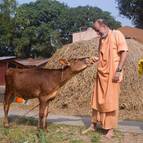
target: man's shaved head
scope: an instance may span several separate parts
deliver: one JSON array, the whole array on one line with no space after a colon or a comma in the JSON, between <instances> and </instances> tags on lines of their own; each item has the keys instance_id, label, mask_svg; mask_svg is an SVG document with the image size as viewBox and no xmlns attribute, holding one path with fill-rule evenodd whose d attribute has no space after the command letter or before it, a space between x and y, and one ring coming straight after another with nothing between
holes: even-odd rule
<instances>
[{"instance_id":1,"label":"man's shaved head","mask_svg":"<svg viewBox=\"0 0 143 143\"><path fill-rule=\"evenodd\" d=\"M109 27L107 22L103 19L97 19L93 24L93 29L102 37L106 37L108 33Z\"/></svg>"},{"instance_id":2,"label":"man's shaved head","mask_svg":"<svg viewBox=\"0 0 143 143\"><path fill-rule=\"evenodd\" d=\"M108 26L108 22L107 24L106 20L102 19L98 19L93 23L96 24L94 23L99 23L100 25L104 25Z\"/></svg>"}]
</instances>

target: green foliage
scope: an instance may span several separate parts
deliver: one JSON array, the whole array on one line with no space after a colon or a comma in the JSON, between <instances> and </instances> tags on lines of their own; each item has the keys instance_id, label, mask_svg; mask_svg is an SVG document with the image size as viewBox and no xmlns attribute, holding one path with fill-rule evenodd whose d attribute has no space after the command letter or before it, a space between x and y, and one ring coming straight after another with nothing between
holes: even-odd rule
<instances>
[{"instance_id":1,"label":"green foliage","mask_svg":"<svg viewBox=\"0 0 143 143\"><path fill-rule=\"evenodd\" d=\"M109 24L112 28L117 28L121 26L120 22L115 21L115 19L111 16L109 12L102 11L102 10L96 7L92 7L90 6L71 8L55 0L37 0L36 2L32 2L28 4L24 4L16 7L16 2L13 0L3 0L3 4L1 4L0 19L3 23L0 23L0 48L4 50L1 50L1 55L6 55L15 54L16 56L25 58L28 57L48 57L52 56L54 52L64 44L71 42L71 33L79 31L83 27L87 27L91 26L92 22L98 18L102 18L106 19Z\"/></svg>"},{"instance_id":2,"label":"green foliage","mask_svg":"<svg viewBox=\"0 0 143 143\"><path fill-rule=\"evenodd\" d=\"M14 12L16 8L16 1L14 0L2 0L0 4L0 56L7 55L11 55L15 54L13 52L13 45L12 43L13 39L13 35L15 28L15 17L14 19L15 14Z\"/></svg>"},{"instance_id":3,"label":"green foliage","mask_svg":"<svg viewBox=\"0 0 143 143\"><path fill-rule=\"evenodd\" d=\"M46 137L46 132L45 132L42 130L40 130L38 135L39 137L39 142L42 143L48 143L48 141Z\"/></svg>"},{"instance_id":4,"label":"green foliage","mask_svg":"<svg viewBox=\"0 0 143 143\"><path fill-rule=\"evenodd\" d=\"M134 24L138 27L143 29L143 0L115 0L117 1L120 12L120 14L121 14L127 17L132 20Z\"/></svg>"},{"instance_id":5,"label":"green foliage","mask_svg":"<svg viewBox=\"0 0 143 143\"><path fill-rule=\"evenodd\" d=\"M28 4L21 5L21 6L17 8L16 13L16 29L17 27L16 35L14 43L15 43L16 51L15 51L18 56L23 57L27 57L31 56L36 57L42 56L40 57L50 57L55 52L57 48L61 47L62 44L60 38L60 34L57 30L55 26L56 26L56 22L61 12L64 7L65 6L59 3L59 2L47 0L38 0L37 2Z\"/></svg>"},{"instance_id":6,"label":"green foliage","mask_svg":"<svg viewBox=\"0 0 143 143\"><path fill-rule=\"evenodd\" d=\"M99 143L100 141L100 135L98 134L94 134L96 135L92 136L91 141L93 143Z\"/></svg>"}]
</instances>

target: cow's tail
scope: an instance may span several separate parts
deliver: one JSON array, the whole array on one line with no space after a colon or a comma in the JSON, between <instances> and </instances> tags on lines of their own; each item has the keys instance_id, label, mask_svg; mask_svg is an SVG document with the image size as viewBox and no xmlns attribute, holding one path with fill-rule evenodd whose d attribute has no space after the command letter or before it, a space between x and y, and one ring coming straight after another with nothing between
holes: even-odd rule
<instances>
[{"instance_id":1,"label":"cow's tail","mask_svg":"<svg viewBox=\"0 0 143 143\"><path fill-rule=\"evenodd\" d=\"M3 103L8 102L7 100L11 98L8 96L12 96L11 93L13 93L13 88L14 82L13 84L14 80L13 79L14 73L13 69L7 69L5 76L5 92L3 98Z\"/></svg>"}]
</instances>

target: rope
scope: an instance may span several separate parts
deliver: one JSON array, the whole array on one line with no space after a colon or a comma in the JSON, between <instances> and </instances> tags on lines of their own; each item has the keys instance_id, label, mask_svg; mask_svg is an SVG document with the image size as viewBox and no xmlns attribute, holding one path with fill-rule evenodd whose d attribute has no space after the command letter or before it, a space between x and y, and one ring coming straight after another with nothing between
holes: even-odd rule
<instances>
[{"instance_id":1,"label":"rope","mask_svg":"<svg viewBox=\"0 0 143 143\"><path fill-rule=\"evenodd\" d=\"M29 113L33 111L33 110L39 106L39 102L38 104L28 111L24 114L22 115L25 116L29 114Z\"/></svg>"}]
</instances>

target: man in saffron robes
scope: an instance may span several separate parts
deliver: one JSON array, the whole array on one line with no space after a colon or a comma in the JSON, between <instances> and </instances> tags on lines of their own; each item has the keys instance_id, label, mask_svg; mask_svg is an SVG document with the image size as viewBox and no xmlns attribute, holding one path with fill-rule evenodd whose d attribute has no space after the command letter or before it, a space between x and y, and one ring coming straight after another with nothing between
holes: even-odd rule
<instances>
[{"instance_id":1,"label":"man in saffron robes","mask_svg":"<svg viewBox=\"0 0 143 143\"><path fill-rule=\"evenodd\" d=\"M114 132L112 131L117 127L118 119L119 102L120 86L120 82L122 81L123 71L123 66L127 57L128 49L125 38L121 32L117 30L111 30L106 22L102 19L98 19L93 25L93 29L98 33L100 37L99 52L99 57L97 67L97 75L94 88L94 93L92 97L91 103L92 107L92 124L89 129L88 128L85 132L92 130L96 131L96 126L98 122L101 124L102 128L106 130L106 137L110 138L112 137ZM94 61L97 61L97 58L93 58Z\"/></svg>"}]
</instances>

